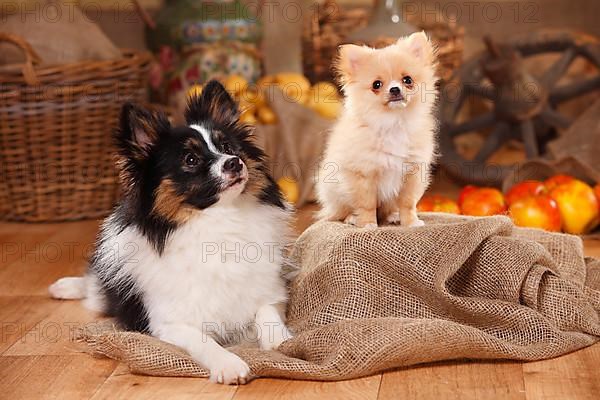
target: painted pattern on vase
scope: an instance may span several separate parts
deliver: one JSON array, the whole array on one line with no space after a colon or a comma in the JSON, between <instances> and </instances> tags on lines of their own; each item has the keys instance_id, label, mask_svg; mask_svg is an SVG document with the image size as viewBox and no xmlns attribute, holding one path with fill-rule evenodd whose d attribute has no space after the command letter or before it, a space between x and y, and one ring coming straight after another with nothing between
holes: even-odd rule
<instances>
[{"instance_id":1,"label":"painted pattern on vase","mask_svg":"<svg viewBox=\"0 0 600 400\"><path fill-rule=\"evenodd\" d=\"M168 2L156 19L156 29L148 31L149 47L157 53L158 65L151 67L150 80L153 90L163 93L161 97L178 110L182 109L187 91L193 84L201 84L211 79L221 79L229 75L239 74L252 83L261 76L261 59L259 49L261 37L261 26L251 7L244 7L239 0L223 0L203 1L179 0Z\"/></svg>"}]
</instances>

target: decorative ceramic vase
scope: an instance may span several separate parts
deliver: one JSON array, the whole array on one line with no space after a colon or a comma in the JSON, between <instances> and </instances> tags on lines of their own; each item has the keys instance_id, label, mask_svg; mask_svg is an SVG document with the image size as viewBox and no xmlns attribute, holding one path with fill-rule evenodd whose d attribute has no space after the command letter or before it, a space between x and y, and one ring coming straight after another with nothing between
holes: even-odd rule
<instances>
[{"instance_id":1,"label":"decorative ceramic vase","mask_svg":"<svg viewBox=\"0 0 600 400\"><path fill-rule=\"evenodd\" d=\"M158 55L159 65L151 72L151 80L153 87L158 86L166 95L169 104L181 110L188 89L195 84L201 84L210 79L221 79L229 75L238 74L253 83L261 75L261 59L259 51L259 45L261 37L261 26L252 7L245 6L238 0L215 0L209 1L187 0L170 0L157 16L155 29L148 29L147 36L150 48Z\"/></svg>"}]
</instances>

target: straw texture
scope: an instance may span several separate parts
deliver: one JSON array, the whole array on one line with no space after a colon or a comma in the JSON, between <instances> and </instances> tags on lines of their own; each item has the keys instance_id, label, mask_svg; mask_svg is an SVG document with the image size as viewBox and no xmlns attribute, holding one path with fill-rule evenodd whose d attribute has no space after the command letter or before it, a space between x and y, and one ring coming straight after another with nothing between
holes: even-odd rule
<instances>
[{"instance_id":1,"label":"straw texture","mask_svg":"<svg viewBox=\"0 0 600 400\"><path fill-rule=\"evenodd\" d=\"M391 368L449 359L496 359L539 360L558 356L594 344L600 335L600 261L583 257L582 242L578 237L514 227L507 217L472 218L431 213L422 215L427 225L420 228L385 227L372 230L359 229L338 223L320 223L312 226L297 240L292 256L301 266L301 271L292 284L288 309L289 324L296 333L295 337L283 343L279 352L264 352L251 348L232 349L249 363L254 375L300 379L338 380L364 376ZM136 373L173 376L206 376L206 372L183 352L156 339L140 334L101 329L94 331L89 329L80 336L93 352L124 361Z\"/></svg>"},{"instance_id":2,"label":"straw texture","mask_svg":"<svg viewBox=\"0 0 600 400\"><path fill-rule=\"evenodd\" d=\"M357 41L349 37L368 25L372 7L352 6L341 5L338 0L326 0L317 8L311 9L310 18L305 18L303 26L302 39L302 47L303 71L311 81L329 80L333 78L332 62L338 53L338 47L342 44ZM437 47L438 70L437 74L443 79L449 79L453 72L461 65L463 57L465 29L442 12L432 12L423 13L404 13L405 22L412 24L419 30L425 30ZM364 44L377 48L384 47L396 42L397 37L387 37L383 36Z\"/></svg>"}]
</instances>

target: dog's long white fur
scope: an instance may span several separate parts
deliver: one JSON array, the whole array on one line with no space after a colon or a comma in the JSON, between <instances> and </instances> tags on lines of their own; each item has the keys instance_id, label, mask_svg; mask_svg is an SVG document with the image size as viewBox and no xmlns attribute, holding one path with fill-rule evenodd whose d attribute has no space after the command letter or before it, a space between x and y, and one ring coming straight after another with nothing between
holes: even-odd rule
<instances>
[{"instance_id":1,"label":"dog's long white fur","mask_svg":"<svg viewBox=\"0 0 600 400\"><path fill-rule=\"evenodd\" d=\"M211 378L219 382L234 383L248 378L249 368L245 362L219 345L216 340L227 342L234 333L248 336L244 342L257 340L262 349L274 349L290 335L275 305L286 302L286 290L280 275L283 262L281 250L288 235L282 228L287 226L287 211L260 204L253 197L242 195L235 202L216 205L200 212L172 234L161 257L135 228L130 227L120 232L109 232L100 252L108 257L118 257L124 264L107 262L108 269L101 271L115 285L121 285L124 280L133 283L135 292L142 295L147 309L152 335L186 349L192 357L211 370ZM96 311L103 311L104 298L94 275L88 275L82 278L62 278L48 288L54 298L68 299L86 298L84 305ZM110 220L103 229L111 229Z\"/></svg>"},{"instance_id":2,"label":"dog's long white fur","mask_svg":"<svg viewBox=\"0 0 600 400\"><path fill-rule=\"evenodd\" d=\"M49 292L56 299L84 299L85 307L98 312L108 311L98 278L112 287L125 288L142 297L148 316L150 334L184 348L196 360L211 371L211 379L221 383L243 383L250 373L248 365L236 355L228 351L218 343L255 341L264 349L274 349L290 335L279 313L278 306L286 301L287 292L281 274L283 263L282 250L288 237L288 211L260 203L255 197L241 193L242 186L225 191L217 204L199 212L171 234L160 256L136 227L130 226L122 230L117 222L109 217L103 226L103 242L97 252L100 256L97 261L103 268L85 276L62 278L49 287ZM216 148L202 127L191 126L202 135L211 151L216 152ZM221 173L219 166L213 173ZM230 157L219 153L223 159Z\"/></svg>"}]
</instances>

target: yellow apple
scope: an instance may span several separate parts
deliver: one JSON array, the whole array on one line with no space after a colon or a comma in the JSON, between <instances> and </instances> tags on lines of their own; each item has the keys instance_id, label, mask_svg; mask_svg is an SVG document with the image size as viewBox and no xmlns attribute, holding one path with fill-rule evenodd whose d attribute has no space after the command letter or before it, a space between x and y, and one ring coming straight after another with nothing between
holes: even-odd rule
<instances>
[{"instance_id":1,"label":"yellow apple","mask_svg":"<svg viewBox=\"0 0 600 400\"><path fill-rule=\"evenodd\" d=\"M294 204L297 202L299 195L299 188L297 182L293 178L289 177L281 177L277 182L278 185L284 196L288 202Z\"/></svg>"},{"instance_id":2,"label":"yellow apple","mask_svg":"<svg viewBox=\"0 0 600 400\"><path fill-rule=\"evenodd\" d=\"M502 192L494 188L484 187L471 190L465 194L461 204L461 211L463 215L478 216L488 216L502 214L506 212L506 203Z\"/></svg>"},{"instance_id":3,"label":"yellow apple","mask_svg":"<svg viewBox=\"0 0 600 400\"><path fill-rule=\"evenodd\" d=\"M197 84L193 84L188 90L187 93L187 97L197 97L201 95L203 89L202 85Z\"/></svg>"},{"instance_id":4,"label":"yellow apple","mask_svg":"<svg viewBox=\"0 0 600 400\"><path fill-rule=\"evenodd\" d=\"M279 88L283 91L286 100L304 104L305 103L310 91L310 83L308 79L301 74L295 73L280 73L275 76L276 82Z\"/></svg>"},{"instance_id":5,"label":"yellow apple","mask_svg":"<svg viewBox=\"0 0 600 400\"><path fill-rule=\"evenodd\" d=\"M550 195L557 203L562 219L562 227L565 232L573 234L584 234L589 232L595 228L598 224L599 214L598 201L592 188L584 182L576 179L558 185L551 190Z\"/></svg>"},{"instance_id":6,"label":"yellow apple","mask_svg":"<svg viewBox=\"0 0 600 400\"><path fill-rule=\"evenodd\" d=\"M241 113L240 118L240 122L251 125L256 125L258 121L256 117L252 111L246 111Z\"/></svg>"},{"instance_id":7,"label":"yellow apple","mask_svg":"<svg viewBox=\"0 0 600 400\"><path fill-rule=\"evenodd\" d=\"M259 119L261 123L266 124L274 124L278 121L276 115L272 109L267 106L263 106L258 108L257 114Z\"/></svg>"},{"instance_id":8,"label":"yellow apple","mask_svg":"<svg viewBox=\"0 0 600 400\"><path fill-rule=\"evenodd\" d=\"M230 94L235 95L247 89L248 85L248 81L243 77L239 75L235 74L229 76L224 80L223 84L225 88Z\"/></svg>"},{"instance_id":9,"label":"yellow apple","mask_svg":"<svg viewBox=\"0 0 600 400\"><path fill-rule=\"evenodd\" d=\"M275 76L271 75L265 75L257 80L256 85L256 86L259 91L263 91L268 89L271 86L276 84L276 80Z\"/></svg>"},{"instance_id":10,"label":"yellow apple","mask_svg":"<svg viewBox=\"0 0 600 400\"><path fill-rule=\"evenodd\" d=\"M238 93L240 103L249 103L254 105L258 107L266 104L266 99L264 94L262 91L254 89L247 89Z\"/></svg>"},{"instance_id":11,"label":"yellow apple","mask_svg":"<svg viewBox=\"0 0 600 400\"><path fill-rule=\"evenodd\" d=\"M456 202L446 197L439 195L426 195L417 203L417 210L421 212L442 212L456 214L460 214L460 210Z\"/></svg>"},{"instance_id":12,"label":"yellow apple","mask_svg":"<svg viewBox=\"0 0 600 400\"><path fill-rule=\"evenodd\" d=\"M561 216L556 201L546 195L542 195L522 197L512 201L509 208L509 214L516 226L527 227L540 228L545 230L558 232L561 228Z\"/></svg>"}]
</instances>

